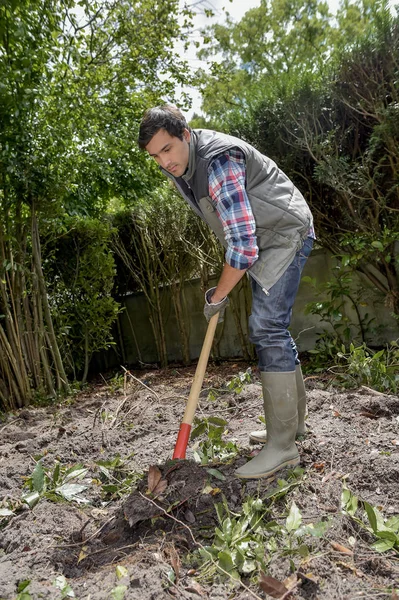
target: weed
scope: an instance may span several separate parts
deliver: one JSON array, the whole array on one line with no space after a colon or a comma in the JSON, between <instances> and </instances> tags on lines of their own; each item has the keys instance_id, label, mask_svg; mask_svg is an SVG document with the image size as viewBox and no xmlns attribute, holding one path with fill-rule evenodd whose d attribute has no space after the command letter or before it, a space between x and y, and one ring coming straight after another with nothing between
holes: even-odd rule
<instances>
[{"instance_id":1,"label":"weed","mask_svg":"<svg viewBox=\"0 0 399 600\"><path fill-rule=\"evenodd\" d=\"M364 344L358 347L350 344L348 354L343 350L336 355L345 362L344 371L341 375L345 382L349 381L353 386L358 386L363 384L383 392L389 392L396 394L399 390L399 346L397 341L393 341L384 349L377 351L373 351Z\"/></svg>"},{"instance_id":2,"label":"weed","mask_svg":"<svg viewBox=\"0 0 399 600\"><path fill-rule=\"evenodd\" d=\"M362 315L359 308L367 306L362 296L362 290L353 289L352 268L348 266L347 256L337 256L340 262L336 266L333 279L320 285L315 278L305 276L302 280L310 284L314 289L315 294L319 299L306 305L304 313L318 315L322 322L327 323L330 329L324 329L319 335L315 348L309 351L312 356L312 371L321 371L335 361L335 357L342 347L346 348L352 339L357 337L361 343L365 342L366 336L370 331L374 318L369 318L368 313ZM347 302L356 316L354 322L347 314Z\"/></svg>"},{"instance_id":3,"label":"weed","mask_svg":"<svg viewBox=\"0 0 399 600\"><path fill-rule=\"evenodd\" d=\"M31 582L30 580L24 580L19 582L17 589L18 594L17 595L15 599L16 600L33 600L31 595L27 589Z\"/></svg>"},{"instance_id":4,"label":"weed","mask_svg":"<svg viewBox=\"0 0 399 600\"><path fill-rule=\"evenodd\" d=\"M207 400L211 402L215 401L222 393L232 392L236 394L240 394L244 387L245 383L251 383L252 370L250 366L245 372L239 372L239 374L233 377L226 385L226 386L219 389L212 388L208 393Z\"/></svg>"},{"instance_id":5,"label":"weed","mask_svg":"<svg viewBox=\"0 0 399 600\"><path fill-rule=\"evenodd\" d=\"M137 482L141 479L143 475L133 472L126 468L126 464L124 460L122 460L118 454L112 459L99 461L96 463L99 469L100 474L100 478L99 482L102 487L102 493L107 500L121 498L132 491Z\"/></svg>"},{"instance_id":6,"label":"weed","mask_svg":"<svg viewBox=\"0 0 399 600\"><path fill-rule=\"evenodd\" d=\"M341 496L341 502L342 512L347 515L378 539L372 544L372 548L377 552L381 553L389 550L393 550L399 553L399 515L395 515L386 520L377 508L362 500L357 497L344 485Z\"/></svg>"},{"instance_id":7,"label":"weed","mask_svg":"<svg viewBox=\"0 0 399 600\"><path fill-rule=\"evenodd\" d=\"M266 512L262 500L249 498L243 505L243 513L237 517L232 516L225 499L215 506L219 524L215 531L215 537L212 546L206 546L199 549L198 554L201 565L202 577L207 578L214 576L217 571L226 572L232 577L239 580L241 575L247 575L264 566L264 559L263 536L261 524Z\"/></svg>"},{"instance_id":8,"label":"weed","mask_svg":"<svg viewBox=\"0 0 399 600\"><path fill-rule=\"evenodd\" d=\"M302 525L302 516L296 504L292 502L284 522L271 518L272 502L266 505L267 499L248 497L242 506L242 513L238 515L232 513L229 509L226 499L221 503L215 505L219 525L215 530L215 536L212 545L203 547L197 551L196 555L199 559L201 574L205 579L212 577L218 572L236 579L241 577L255 574L265 569L276 556L294 556L307 557L312 549L302 541L306 537L323 537L331 525L330 521L323 521L313 524ZM279 485L280 490L287 486Z\"/></svg>"},{"instance_id":9,"label":"weed","mask_svg":"<svg viewBox=\"0 0 399 600\"><path fill-rule=\"evenodd\" d=\"M31 475L25 478L25 482L24 486L29 488L29 493L23 495L21 499L25 503L32 508L39 502L41 498L45 497L53 501L58 501L62 499L69 501L75 501L79 503L87 503L89 501L79 495L88 487L84 484L70 483L74 480L81 480L86 474L88 469L79 464L72 467L63 467L57 460L52 472L48 469L44 468L40 458L36 463L35 467Z\"/></svg>"},{"instance_id":10,"label":"weed","mask_svg":"<svg viewBox=\"0 0 399 600\"><path fill-rule=\"evenodd\" d=\"M230 380L227 385L228 391L232 391L236 394L240 394L242 391L245 383L250 383L251 381L252 370L250 366L245 372L241 372Z\"/></svg>"},{"instance_id":11,"label":"weed","mask_svg":"<svg viewBox=\"0 0 399 600\"><path fill-rule=\"evenodd\" d=\"M61 594L61 599L68 598L74 598L75 594L72 588L68 583L64 575L60 575L53 581L53 586L60 590Z\"/></svg>"},{"instance_id":12,"label":"weed","mask_svg":"<svg viewBox=\"0 0 399 600\"><path fill-rule=\"evenodd\" d=\"M239 451L238 447L235 443L222 440L222 436L225 430L227 423L224 419L217 417L210 417L201 419L195 418L195 427L191 434L191 440L195 439L200 436L206 434L207 438L203 441L198 443L194 448L194 457L196 461L204 465L214 462L223 462L231 460L237 455Z\"/></svg>"},{"instance_id":13,"label":"weed","mask_svg":"<svg viewBox=\"0 0 399 600\"><path fill-rule=\"evenodd\" d=\"M125 388L126 384L126 375L120 373L116 373L108 382L108 386L111 393L111 394L115 394L118 391Z\"/></svg>"}]
</instances>

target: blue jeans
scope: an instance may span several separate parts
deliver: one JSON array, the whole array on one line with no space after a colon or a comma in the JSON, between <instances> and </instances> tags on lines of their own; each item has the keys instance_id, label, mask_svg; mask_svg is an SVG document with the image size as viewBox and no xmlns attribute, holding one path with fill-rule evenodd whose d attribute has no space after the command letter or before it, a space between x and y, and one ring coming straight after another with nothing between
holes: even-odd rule
<instances>
[{"instance_id":1,"label":"blue jeans","mask_svg":"<svg viewBox=\"0 0 399 600\"><path fill-rule=\"evenodd\" d=\"M256 281L250 277L252 289L252 313L249 319L249 339L255 346L259 362L260 371L271 372L286 372L295 370L295 365L300 363L296 345L288 329L291 319L293 305L295 300L304 266L313 246L313 239L307 238L302 247L296 254L292 262L282 276L269 290L269 296L265 293Z\"/></svg>"}]
</instances>

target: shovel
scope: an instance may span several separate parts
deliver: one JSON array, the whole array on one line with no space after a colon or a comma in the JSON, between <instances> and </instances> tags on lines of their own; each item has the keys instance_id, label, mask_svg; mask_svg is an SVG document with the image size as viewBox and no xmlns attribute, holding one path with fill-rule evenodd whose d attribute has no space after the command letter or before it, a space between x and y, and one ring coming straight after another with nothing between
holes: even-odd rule
<instances>
[{"instance_id":1,"label":"shovel","mask_svg":"<svg viewBox=\"0 0 399 600\"><path fill-rule=\"evenodd\" d=\"M214 336L219 317L219 313L215 313L210 319L202 348L198 362L186 407L183 419L181 423L173 455L173 459L185 459L186 451L190 435L192 423L196 409L203 381Z\"/></svg>"}]
</instances>

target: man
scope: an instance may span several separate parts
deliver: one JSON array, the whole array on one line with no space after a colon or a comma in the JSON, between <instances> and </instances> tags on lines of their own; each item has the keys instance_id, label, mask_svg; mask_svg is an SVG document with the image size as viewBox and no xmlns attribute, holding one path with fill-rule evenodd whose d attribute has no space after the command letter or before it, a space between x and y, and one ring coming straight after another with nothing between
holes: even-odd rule
<instances>
[{"instance_id":1,"label":"man","mask_svg":"<svg viewBox=\"0 0 399 600\"><path fill-rule=\"evenodd\" d=\"M179 109L169 104L149 109L145 114L140 125L139 146L144 149L156 160L164 174L171 178L184 198L195 212L210 226L226 249L225 262L221 276L216 287L206 291L204 313L208 320L219 311L221 320L228 301L228 294L248 271L252 289L252 313L249 319L250 340L254 343L258 357L261 376L267 432L253 432L250 438L265 445L258 455L235 472L237 476L244 479L272 477L279 469L299 464L299 456L295 441L296 435L305 433L306 396L296 347L288 329L303 267L312 248L314 235L311 212L302 195L273 161L242 140L210 130L191 130Z\"/></svg>"}]
</instances>

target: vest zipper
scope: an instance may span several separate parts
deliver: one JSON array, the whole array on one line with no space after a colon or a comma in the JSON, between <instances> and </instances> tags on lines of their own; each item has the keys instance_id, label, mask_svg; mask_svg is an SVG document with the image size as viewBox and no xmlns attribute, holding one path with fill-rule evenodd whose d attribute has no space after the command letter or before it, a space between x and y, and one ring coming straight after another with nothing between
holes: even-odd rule
<instances>
[{"instance_id":1,"label":"vest zipper","mask_svg":"<svg viewBox=\"0 0 399 600\"><path fill-rule=\"evenodd\" d=\"M262 287L262 285L257 277L253 275L249 270L248 272L249 276L253 278L259 286L263 292L264 292L266 296L269 296L270 294L268 290L266 288Z\"/></svg>"}]
</instances>

